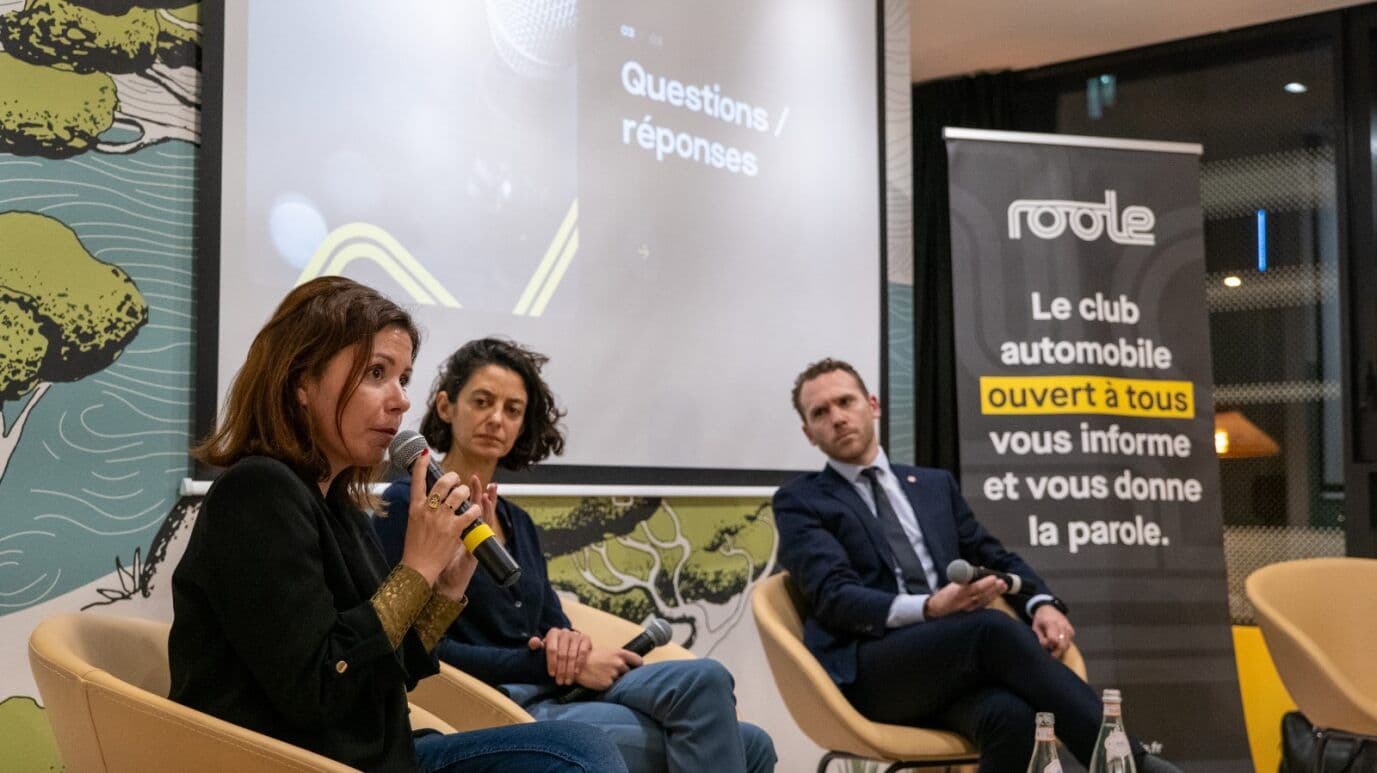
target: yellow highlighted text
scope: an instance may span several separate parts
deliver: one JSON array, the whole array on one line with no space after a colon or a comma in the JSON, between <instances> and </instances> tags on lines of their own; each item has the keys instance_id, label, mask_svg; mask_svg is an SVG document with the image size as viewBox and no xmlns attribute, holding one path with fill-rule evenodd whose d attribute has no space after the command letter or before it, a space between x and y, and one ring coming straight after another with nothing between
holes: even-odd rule
<instances>
[{"instance_id":1,"label":"yellow highlighted text","mask_svg":"<svg viewBox=\"0 0 1377 773\"><path fill-rule=\"evenodd\" d=\"M980 381L981 414L991 415L1094 414L1174 419L1192 419L1195 415L1193 382L1146 379L1131 379L1085 375L1057 376L981 376Z\"/></svg>"}]
</instances>

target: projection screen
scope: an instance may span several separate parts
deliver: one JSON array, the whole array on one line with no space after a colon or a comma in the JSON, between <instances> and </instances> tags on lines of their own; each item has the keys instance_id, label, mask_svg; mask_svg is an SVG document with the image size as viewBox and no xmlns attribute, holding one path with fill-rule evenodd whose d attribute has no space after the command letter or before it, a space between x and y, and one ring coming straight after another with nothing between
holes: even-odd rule
<instances>
[{"instance_id":1,"label":"projection screen","mask_svg":"<svg viewBox=\"0 0 1377 773\"><path fill-rule=\"evenodd\" d=\"M827 355L850 359L872 387L879 387L883 289L880 73L876 5L852 0L465 1L253 0L226 4L219 202L218 345L213 392L218 406L255 333L291 287L322 274L341 274L378 288L416 314L424 331L406 426L418 425L438 364L465 340L486 335L508 336L551 356L545 374L566 410L567 448L525 481L585 480L592 483L773 483L786 471L816 468L822 459L803 437L788 398L793 377L805 364Z\"/></svg>"}]
</instances>

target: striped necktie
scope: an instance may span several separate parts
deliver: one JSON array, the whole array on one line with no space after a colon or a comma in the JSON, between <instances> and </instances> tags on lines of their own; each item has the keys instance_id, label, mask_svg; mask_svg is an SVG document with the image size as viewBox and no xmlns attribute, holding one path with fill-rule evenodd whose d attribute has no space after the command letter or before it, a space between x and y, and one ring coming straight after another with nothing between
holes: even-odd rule
<instances>
[{"instance_id":1,"label":"striped necktie","mask_svg":"<svg viewBox=\"0 0 1377 773\"><path fill-rule=\"evenodd\" d=\"M909 593L918 594L932 593L926 581L926 574L922 564L878 478L880 471L880 467L867 467L860 474L868 480L875 504L876 514L897 565L895 570L903 579Z\"/></svg>"}]
</instances>

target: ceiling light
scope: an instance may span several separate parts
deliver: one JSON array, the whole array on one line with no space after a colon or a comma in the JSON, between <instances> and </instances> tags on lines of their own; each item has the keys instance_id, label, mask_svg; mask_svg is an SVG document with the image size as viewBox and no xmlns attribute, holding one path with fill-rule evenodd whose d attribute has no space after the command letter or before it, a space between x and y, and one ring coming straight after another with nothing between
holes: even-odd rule
<instances>
[{"instance_id":1,"label":"ceiling light","mask_svg":"<svg viewBox=\"0 0 1377 773\"><path fill-rule=\"evenodd\" d=\"M1223 278L1223 283L1226 287L1235 288L1240 286L1242 282L1239 276L1231 275Z\"/></svg>"},{"instance_id":2,"label":"ceiling light","mask_svg":"<svg viewBox=\"0 0 1377 773\"><path fill-rule=\"evenodd\" d=\"M1283 87L1286 92L1293 94L1299 94L1306 93L1309 89L1302 83L1293 81L1286 84Z\"/></svg>"}]
</instances>

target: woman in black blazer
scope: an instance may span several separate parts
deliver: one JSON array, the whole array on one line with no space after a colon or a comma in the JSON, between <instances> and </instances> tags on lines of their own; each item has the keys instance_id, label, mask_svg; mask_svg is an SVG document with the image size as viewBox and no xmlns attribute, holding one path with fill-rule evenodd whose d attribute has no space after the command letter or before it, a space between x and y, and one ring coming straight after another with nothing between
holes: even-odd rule
<instances>
[{"instance_id":1,"label":"woman in black blazer","mask_svg":"<svg viewBox=\"0 0 1377 773\"><path fill-rule=\"evenodd\" d=\"M325 277L302 285L289 294L257 337L231 389L219 428L194 451L198 459L226 469L206 495L185 554L173 577L174 620L169 645L173 700L367 771L624 771L620 756L598 731L577 723L520 725L451 735L411 732L406 691L438 669L433 650L442 633L463 609L475 562L462 547L459 532L496 501L496 493L463 486L456 474L447 474L427 491L423 457L415 464L403 559L390 573L362 511L371 501L368 488L409 405L405 391L420 336L407 313L374 291L341 277ZM466 498L475 512L455 517Z\"/></svg>"}]
</instances>

